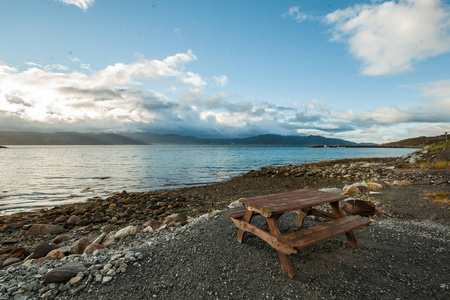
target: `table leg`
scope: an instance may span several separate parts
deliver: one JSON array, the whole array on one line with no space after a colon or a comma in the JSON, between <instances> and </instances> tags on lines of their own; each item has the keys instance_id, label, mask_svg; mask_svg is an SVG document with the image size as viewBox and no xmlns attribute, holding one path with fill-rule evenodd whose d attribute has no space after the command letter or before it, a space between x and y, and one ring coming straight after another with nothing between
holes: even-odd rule
<instances>
[{"instance_id":1,"label":"table leg","mask_svg":"<svg viewBox=\"0 0 450 300\"><path fill-rule=\"evenodd\" d=\"M292 279L294 275L293 271L292 266L286 254L283 253L279 251L277 251L279 256L283 273L290 277ZM269 217L265 219L267 219L267 223L271 232L272 236L276 237L280 236L280 232L276 224L276 218L274 217Z\"/></svg>"},{"instance_id":2,"label":"table leg","mask_svg":"<svg viewBox=\"0 0 450 300\"><path fill-rule=\"evenodd\" d=\"M263 224L260 228L263 230L265 230L269 227L267 222ZM281 214L277 214L279 215L275 215L272 217L276 220L275 221L280 217L281 217Z\"/></svg>"},{"instance_id":3,"label":"table leg","mask_svg":"<svg viewBox=\"0 0 450 300\"><path fill-rule=\"evenodd\" d=\"M347 241L349 245L355 248L360 248L360 245L353 231L352 231L345 233L346 235ZM330 204L335 215L339 218L345 216L341 209L339 205L339 201L334 201L336 202L331 202Z\"/></svg>"},{"instance_id":4,"label":"table leg","mask_svg":"<svg viewBox=\"0 0 450 300\"><path fill-rule=\"evenodd\" d=\"M252 211L247 211L246 215L243 217L243 221L250 223L252 218L254 214L254 212ZM243 229L239 229L237 236L237 241L240 243L242 243L245 232Z\"/></svg>"},{"instance_id":5,"label":"table leg","mask_svg":"<svg viewBox=\"0 0 450 300\"><path fill-rule=\"evenodd\" d=\"M298 216L295 222L295 225L299 227L301 227L303 224L304 219L310 214L310 209L303 209L299 211L298 212Z\"/></svg>"}]
</instances>

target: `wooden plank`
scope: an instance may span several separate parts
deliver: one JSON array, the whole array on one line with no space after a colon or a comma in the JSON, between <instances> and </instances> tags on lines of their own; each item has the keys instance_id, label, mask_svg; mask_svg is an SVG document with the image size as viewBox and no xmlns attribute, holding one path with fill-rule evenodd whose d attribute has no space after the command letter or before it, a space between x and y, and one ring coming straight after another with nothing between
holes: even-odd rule
<instances>
[{"instance_id":1,"label":"wooden plank","mask_svg":"<svg viewBox=\"0 0 450 300\"><path fill-rule=\"evenodd\" d=\"M294 275L292 266L286 254L281 251L278 251L278 253L283 273L291 278L293 278ZM276 238L280 237L280 232L278 228L276 223L276 219L273 217L269 217L271 218L267 218L267 223L269 227L272 236Z\"/></svg>"},{"instance_id":2,"label":"wooden plank","mask_svg":"<svg viewBox=\"0 0 450 300\"><path fill-rule=\"evenodd\" d=\"M289 211L298 210L331 202L339 201L347 198L347 195L339 195L331 193L314 190L300 190L298 191L293 191L284 193L241 199L240 202L247 206L248 209L254 208L255 211L260 211L261 214L268 216Z\"/></svg>"},{"instance_id":3,"label":"wooden plank","mask_svg":"<svg viewBox=\"0 0 450 300\"><path fill-rule=\"evenodd\" d=\"M242 209L244 210L232 211L227 213L227 217L228 216L232 218L238 219L242 219L245 215L247 212L247 210L246 209Z\"/></svg>"},{"instance_id":4,"label":"wooden plank","mask_svg":"<svg viewBox=\"0 0 450 300\"><path fill-rule=\"evenodd\" d=\"M297 250L296 250L292 247L279 242L277 238L273 236L269 233L251 224L239 219L232 219L236 226L241 230L245 232L249 232L254 234L259 237L265 241L272 247L278 251L285 254L292 254L297 253Z\"/></svg>"},{"instance_id":5,"label":"wooden plank","mask_svg":"<svg viewBox=\"0 0 450 300\"><path fill-rule=\"evenodd\" d=\"M320 210L313 208L310 210L310 214L315 216L325 218L330 220L338 218L335 214L330 213Z\"/></svg>"},{"instance_id":6,"label":"wooden plank","mask_svg":"<svg viewBox=\"0 0 450 300\"><path fill-rule=\"evenodd\" d=\"M252 218L254 214L255 213L251 211L247 211L244 217L243 216L243 221L247 223L250 223ZM236 238L239 243L242 243L245 232L245 230L239 228L238 233ZM236 224L235 219L232 218L233 222Z\"/></svg>"},{"instance_id":7,"label":"wooden plank","mask_svg":"<svg viewBox=\"0 0 450 300\"><path fill-rule=\"evenodd\" d=\"M329 221L316 226L283 235L278 238L280 242L290 245L297 249L303 248L336 236L356 229L360 229L366 227L370 224L370 220L355 216L347 216Z\"/></svg>"},{"instance_id":8,"label":"wooden plank","mask_svg":"<svg viewBox=\"0 0 450 300\"><path fill-rule=\"evenodd\" d=\"M301 227L303 224L304 219L310 214L311 209L304 209L299 211L298 212L298 216L295 222L295 225L299 227Z\"/></svg>"}]
</instances>

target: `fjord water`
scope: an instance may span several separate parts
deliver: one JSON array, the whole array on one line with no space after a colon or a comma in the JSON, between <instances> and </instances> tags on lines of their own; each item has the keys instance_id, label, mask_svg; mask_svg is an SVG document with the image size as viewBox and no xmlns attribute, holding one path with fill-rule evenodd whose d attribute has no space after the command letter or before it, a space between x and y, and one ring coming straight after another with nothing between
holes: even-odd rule
<instances>
[{"instance_id":1,"label":"fjord water","mask_svg":"<svg viewBox=\"0 0 450 300\"><path fill-rule=\"evenodd\" d=\"M134 192L191 186L217 182L264 166L275 165L298 164L331 159L369 157L396 157L414 151L410 149L357 148L322 148L266 146L138 146L11 146L5 149L0 149L0 168L2 172L0 179L0 214L6 214L43 207L48 207L82 201L95 196L104 197L123 190Z\"/></svg>"}]
</instances>

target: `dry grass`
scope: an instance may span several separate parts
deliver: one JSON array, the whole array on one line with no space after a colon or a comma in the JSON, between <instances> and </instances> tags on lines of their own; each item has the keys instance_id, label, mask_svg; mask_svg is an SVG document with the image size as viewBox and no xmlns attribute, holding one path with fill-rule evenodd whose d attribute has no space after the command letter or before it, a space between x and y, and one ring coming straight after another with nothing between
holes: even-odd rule
<instances>
[{"instance_id":1,"label":"dry grass","mask_svg":"<svg viewBox=\"0 0 450 300\"><path fill-rule=\"evenodd\" d=\"M421 169L450 169L450 161L438 161L436 162L420 162L415 165L416 166Z\"/></svg>"},{"instance_id":2,"label":"dry grass","mask_svg":"<svg viewBox=\"0 0 450 300\"><path fill-rule=\"evenodd\" d=\"M450 205L450 192L430 191L429 192L425 192L421 194L424 198L432 201L436 203L445 204Z\"/></svg>"}]
</instances>

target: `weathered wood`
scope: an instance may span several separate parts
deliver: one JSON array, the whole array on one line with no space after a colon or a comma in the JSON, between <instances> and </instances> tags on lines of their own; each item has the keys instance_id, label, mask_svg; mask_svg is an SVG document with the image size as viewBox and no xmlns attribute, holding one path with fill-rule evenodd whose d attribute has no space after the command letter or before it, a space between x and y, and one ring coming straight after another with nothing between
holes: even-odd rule
<instances>
[{"instance_id":1,"label":"weathered wood","mask_svg":"<svg viewBox=\"0 0 450 300\"><path fill-rule=\"evenodd\" d=\"M345 216L345 215L342 211L339 205L339 202L337 201L333 202L330 202L330 204L335 215L335 216L339 218Z\"/></svg>"},{"instance_id":2,"label":"weathered wood","mask_svg":"<svg viewBox=\"0 0 450 300\"><path fill-rule=\"evenodd\" d=\"M243 216L243 221L247 223L250 223L254 213L253 211L247 211L244 217ZM237 236L237 238L236 238L239 243L242 243L245 232L245 230L241 229L239 229ZM237 219L232 219L234 223L234 221Z\"/></svg>"},{"instance_id":3,"label":"weathered wood","mask_svg":"<svg viewBox=\"0 0 450 300\"><path fill-rule=\"evenodd\" d=\"M275 214L273 213L268 211L262 210L258 208L250 206L247 206L247 210L252 211L256 213L260 214L267 218L268 217L270 217Z\"/></svg>"},{"instance_id":4,"label":"weathered wood","mask_svg":"<svg viewBox=\"0 0 450 300\"><path fill-rule=\"evenodd\" d=\"M324 218L332 220L338 218L335 214L330 213L320 210L312 208L310 211L310 214L315 216Z\"/></svg>"},{"instance_id":5,"label":"weathered wood","mask_svg":"<svg viewBox=\"0 0 450 300\"><path fill-rule=\"evenodd\" d=\"M262 230L267 230L269 227L267 221L260 227ZM281 217L282 214L278 214L278 215L271 216L273 217L275 221L280 217Z\"/></svg>"},{"instance_id":6,"label":"weathered wood","mask_svg":"<svg viewBox=\"0 0 450 300\"><path fill-rule=\"evenodd\" d=\"M292 266L286 254L280 251L278 251L279 258L281 263L281 267L284 274L285 274L291 278L293 278L294 275ZM267 223L269 227L271 234L271 236L278 238L280 236L280 232L276 224L276 219L273 217L269 217L271 218L267 218Z\"/></svg>"},{"instance_id":7,"label":"weathered wood","mask_svg":"<svg viewBox=\"0 0 450 300\"><path fill-rule=\"evenodd\" d=\"M353 231L350 231L345 233L348 244L354 248L360 249L360 245Z\"/></svg>"},{"instance_id":8,"label":"weathered wood","mask_svg":"<svg viewBox=\"0 0 450 300\"><path fill-rule=\"evenodd\" d=\"M244 208L243 210L233 211L227 213L227 217L228 216L235 219L242 219L245 215L247 212L246 208L245 210Z\"/></svg>"},{"instance_id":9,"label":"weathered wood","mask_svg":"<svg viewBox=\"0 0 450 300\"><path fill-rule=\"evenodd\" d=\"M345 233L347 241L349 245L355 248L360 248L360 245L353 231L349 231ZM345 216L340 207L338 201L330 203L331 206L335 215L339 217L341 217Z\"/></svg>"},{"instance_id":10,"label":"weathered wood","mask_svg":"<svg viewBox=\"0 0 450 300\"><path fill-rule=\"evenodd\" d=\"M249 232L254 234L259 237L265 241L272 247L278 251L285 254L292 254L297 253L297 249L296 251L292 246L286 245L278 241L278 239L270 234L270 233L263 230L251 224L239 219L232 219L236 226L245 232Z\"/></svg>"},{"instance_id":11,"label":"weathered wood","mask_svg":"<svg viewBox=\"0 0 450 300\"><path fill-rule=\"evenodd\" d=\"M283 273L292 278L294 275L292 267L288 259L287 255L297 253L297 250L341 234L346 234L347 240L350 245L359 249L359 244L352 230L363 228L369 226L370 220L354 216L345 216L339 205L339 201L348 197L346 196L311 190L304 190L272 195L242 199L239 201L246 206L247 210L235 211L228 214L239 229L237 240L241 243L245 232L253 233L265 241L272 247L277 250L280 260ZM297 225L302 225L305 217L309 215L314 215L331 220L319 225L294 232L282 236L275 221L284 213L290 211L299 211L299 215L296 221ZM267 222L260 228L249 223L256 212L266 217ZM330 203L333 213L328 213L311 207L327 203ZM266 231L267 227L270 229L270 233Z\"/></svg>"},{"instance_id":12,"label":"weathered wood","mask_svg":"<svg viewBox=\"0 0 450 300\"><path fill-rule=\"evenodd\" d=\"M370 220L355 216L347 216L329 221L316 226L304 229L287 234L279 236L278 240L283 243L290 245L296 249L300 249L314 244L347 232L351 232L352 230L359 229L366 227L370 224ZM355 241L357 242L355 237Z\"/></svg>"},{"instance_id":13,"label":"weathered wood","mask_svg":"<svg viewBox=\"0 0 450 300\"><path fill-rule=\"evenodd\" d=\"M298 211L298 216L295 222L295 225L299 227L301 227L303 225L304 219L310 214L310 210L312 209L305 209Z\"/></svg>"},{"instance_id":14,"label":"weathered wood","mask_svg":"<svg viewBox=\"0 0 450 300\"><path fill-rule=\"evenodd\" d=\"M298 190L300 191L295 191L277 194L241 199L240 202L247 206L248 211L252 209L259 212L266 217L270 217L271 215L298 210L331 202L339 201L347 198L347 195L340 195L313 190Z\"/></svg>"}]
</instances>

